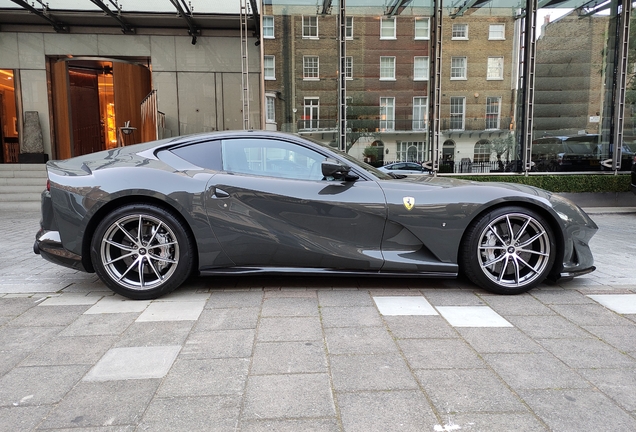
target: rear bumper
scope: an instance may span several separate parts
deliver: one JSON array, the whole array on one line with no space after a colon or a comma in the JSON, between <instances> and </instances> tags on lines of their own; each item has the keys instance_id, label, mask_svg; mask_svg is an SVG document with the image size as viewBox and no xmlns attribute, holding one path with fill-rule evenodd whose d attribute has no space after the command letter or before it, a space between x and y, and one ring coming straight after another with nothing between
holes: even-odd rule
<instances>
[{"instance_id":1,"label":"rear bumper","mask_svg":"<svg viewBox=\"0 0 636 432\"><path fill-rule=\"evenodd\" d=\"M36 235L36 239L33 248L35 254L39 254L45 259L56 264L82 271L86 271L82 264L82 257L65 249L62 245L59 232L57 231L48 231L41 229Z\"/></svg>"}]
</instances>

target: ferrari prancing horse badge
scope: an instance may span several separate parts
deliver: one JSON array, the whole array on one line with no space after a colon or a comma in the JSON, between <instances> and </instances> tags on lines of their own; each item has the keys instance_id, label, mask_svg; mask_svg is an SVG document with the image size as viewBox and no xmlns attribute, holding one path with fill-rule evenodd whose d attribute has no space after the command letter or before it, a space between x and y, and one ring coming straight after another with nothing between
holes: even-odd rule
<instances>
[{"instance_id":1,"label":"ferrari prancing horse badge","mask_svg":"<svg viewBox=\"0 0 636 432\"><path fill-rule=\"evenodd\" d=\"M404 197L403 199L403 203L406 209L409 211L414 207L415 202L415 198L411 197Z\"/></svg>"}]
</instances>

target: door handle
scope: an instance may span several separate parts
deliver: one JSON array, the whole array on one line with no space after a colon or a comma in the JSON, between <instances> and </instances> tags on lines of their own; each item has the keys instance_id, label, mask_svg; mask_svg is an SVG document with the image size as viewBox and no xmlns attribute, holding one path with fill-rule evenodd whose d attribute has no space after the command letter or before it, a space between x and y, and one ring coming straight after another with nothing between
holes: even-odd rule
<instances>
[{"instance_id":1,"label":"door handle","mask_svg":"<svg viewBox=\"0 0 636 432\"><path fill-rule=\"evenodd\" d=\"M222 199L223 198L227 198L231 195L224 190L214 187L212 189L212 198Z\"/></svg>"}]
</instances>

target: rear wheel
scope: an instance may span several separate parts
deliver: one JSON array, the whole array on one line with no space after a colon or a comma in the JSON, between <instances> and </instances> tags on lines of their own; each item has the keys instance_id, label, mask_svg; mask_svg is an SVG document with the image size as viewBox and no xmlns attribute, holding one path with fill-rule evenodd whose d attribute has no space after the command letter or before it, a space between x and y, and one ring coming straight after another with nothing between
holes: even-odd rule
<instances>
[{"instance_id":1,"label":"rear wheel","mask_svg":"<svg viewBox=\"0 0 636 432\"><path fill-rule=\"evenodd\" d=\"M551 269L555 259L556 246L552 230L547 222L538 214L528 209L517 207L503 207L483 215L470 226L465 237L465 242L462 246L461 261L463 271L469 279L486 290L501 294L516 294L528 291L543 281Z\"/></svg>"},{"instance_id":2,"label":"rear wheel","mask_svg":"<svg viewBox=\"0 0 636 432\"><path fill-rule=\"evenodd\" d=\"M159 207L146 204L135 204L122 207L109 214L101 221L96 230L91 243L91 258L95 269L100 279L114 291L119 294L132 299L152 299L171 292L184 282L191 273L194 253L193 242L189 232L173 214Z\"/></svg>"}]
</instances>

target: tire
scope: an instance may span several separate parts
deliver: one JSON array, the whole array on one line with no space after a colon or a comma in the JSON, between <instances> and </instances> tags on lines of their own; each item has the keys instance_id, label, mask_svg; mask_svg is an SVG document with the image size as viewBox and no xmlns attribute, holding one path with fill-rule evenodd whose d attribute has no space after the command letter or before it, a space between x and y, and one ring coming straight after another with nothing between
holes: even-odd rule
<instances>
[{"instance_id":1,"label":"tire","mask_svg":"<svg viewBox=\"0 0 636 432\"><path fill-rule=\"evenodd\" d=\"M473 222L467 231L461 248L460 261L464 274L477 285L491 292L499 294L517 294L525 292L533 288L543 281L549 273L555 260L556 252L556 245L552 229L542 216L531 210L520 207L502 207L486 213Z\"/></svg>"},{"instance_id":2,"label":"tire","mask_svg":"<svg viewBox=\"0 0 636 432\"><path fill-rule=\"evenodd\" d=\"M103 282L116 293L129 298L139 300L154 299L171 292L182 284L191 273L194 260L194 242L189 232L173 214L157 206L146 204L125 205L109 214L98 224L91 242L91 258L95 271Z\"/></svg>"}]
</instances>

